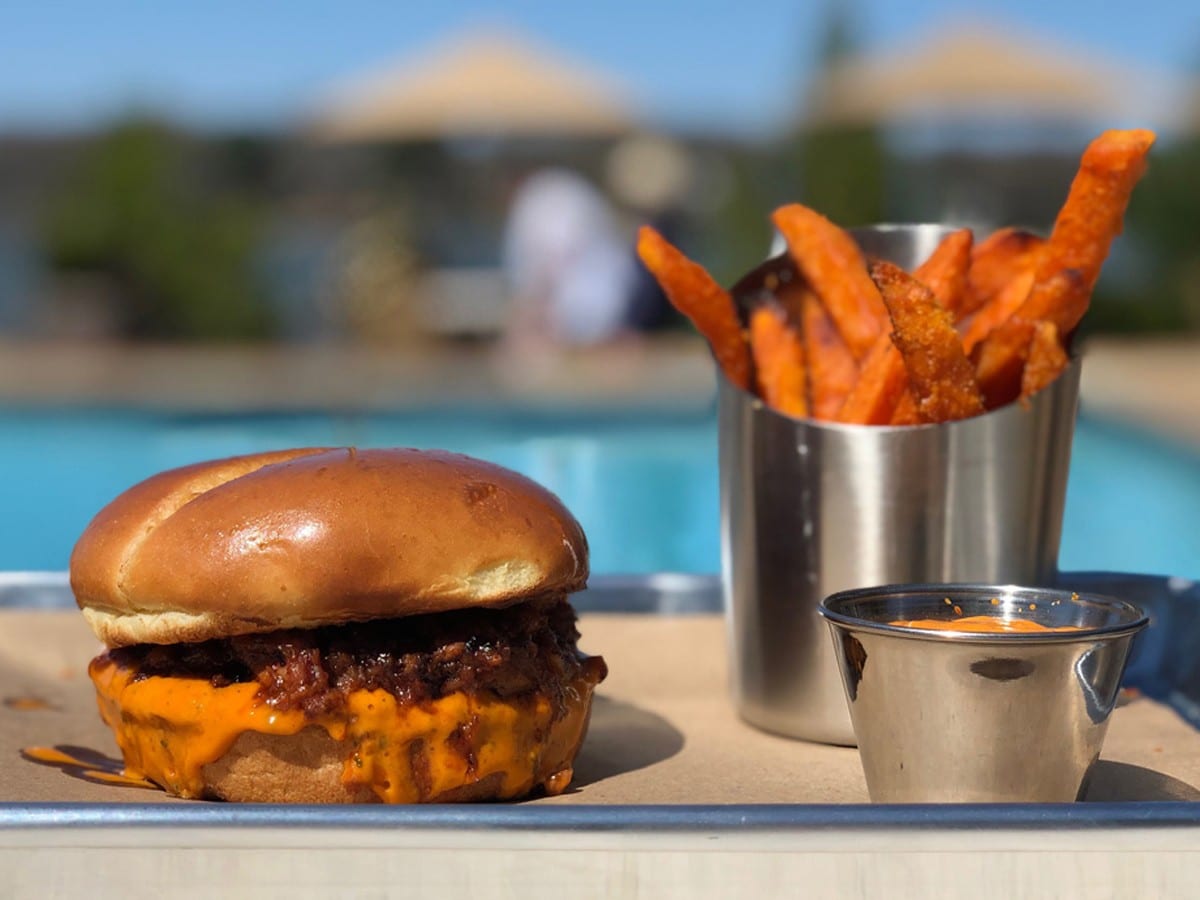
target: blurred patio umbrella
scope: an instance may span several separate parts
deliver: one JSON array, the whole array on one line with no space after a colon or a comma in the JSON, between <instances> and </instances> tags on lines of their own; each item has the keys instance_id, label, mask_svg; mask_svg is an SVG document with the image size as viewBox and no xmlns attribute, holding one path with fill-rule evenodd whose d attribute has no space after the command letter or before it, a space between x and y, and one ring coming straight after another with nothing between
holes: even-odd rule
<instances>
[{"instance_id":1,"label":"blurred patio umbrella","mask_svg":"<svg viewBox=\"0 0 1200 900\"><path fill-rule=\"evenodd\" d=\"M619 89L606 77L509 32L479 31L454 39L425 53L364 77L335 92L313 122L311 131L316 137L333 141L392 141L442 139L530 137L604 137L622 133L631 127L633 116Z\"/></svg>"},{"instance_id":2,"label":"blurred patio umbrella","mask_svg":"<svg viewBox=\"0 0 1200 900\"><path fill-rule=\"evenodd\" d=\"M983 23L956 23L936 30L915 44L889 51L858 54L836 63L818 78L811 95L806 124L831 125L890 122L933 114L975 118L993 115L1118 123L1134 116L1144 122L1161 87L1149 73L1128 70L1114 61L1053 44L1042 38Z\"/></svg>"}]
</instances>

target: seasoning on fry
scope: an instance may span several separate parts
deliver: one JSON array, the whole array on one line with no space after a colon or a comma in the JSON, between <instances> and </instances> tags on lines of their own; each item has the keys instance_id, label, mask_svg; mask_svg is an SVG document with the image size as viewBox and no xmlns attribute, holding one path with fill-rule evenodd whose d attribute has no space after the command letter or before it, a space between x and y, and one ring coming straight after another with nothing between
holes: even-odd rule
<instances>
[{"instance_id":1,"label":"seasoning on fry","mask_svg":"<svg viewBox=\"0 0 1200 900\"><path fill-rule=\"evenodd\" d=\"M862 253L850 235L813 210L797 203L777 209L771 218L786 240L791 256L820 300L856 360L862 360L869 352L876 338L885 330L887 315L878 291L866 272Z\"/></svg>"},{"instance_id":2,"label":"seasoning on fry","mask_svg":"<svg viewBox=\"0 0 1200 900\"><path fill-rule=\"evenodd\" d=\"M750 343L755 370L755 381L758 392L769 406L784 414L796 417L808 416L806 375L803 342L788 322L783 309L774 303L764 303L753 310L750 321Z\"/></svg>"},{"instance_id":3,"label":"seasoning on fry","mask_svg":"<svg viewBox=\"0 0 1200 900\"><path fill-rule=\"evenodd\" d=\"M909 390L908 377L903 358L892 340L890 327L879 337L864 362L858 379L838 413L838 421L854 424L891 424L903 399L909 398L904 411L911 409L912 422L920 421ZM972 235L969 229L962 229L947 236L915 273L915 277L929 288L940 305L951 312L961 303L967 287L967 273L971 257Z\"/></svg>"},{"instance_id":4,"label":"seasoning on fry","mask_svg":"<svg viewBox=\"0 0 1200 900\"><path fill-rule=\"evenodd\" d=\"M919 414L924 420L938 422L970 417L984 412L983 402L972 367L963 350L949 313L938 305L931 291L898 267L881 260L870 265L870 276L878 287L893 322L893 340L903 356Z\"/></svg>"},{"instance_id":5,"label":"seasoning on fry","mask_svg":"<svg viewBox=\"0 0 1200 900\"><path fill-rule=\"evenodd\" d=\"M743 389L750 388L751 362L747 341L732 298L703 267L689 259L651 227L643 226L639 232L637 248L639 257L659 283L670 302L689 319L701 334L708 340L718 364L732 383Z\"/></svg>"}]
</instances>

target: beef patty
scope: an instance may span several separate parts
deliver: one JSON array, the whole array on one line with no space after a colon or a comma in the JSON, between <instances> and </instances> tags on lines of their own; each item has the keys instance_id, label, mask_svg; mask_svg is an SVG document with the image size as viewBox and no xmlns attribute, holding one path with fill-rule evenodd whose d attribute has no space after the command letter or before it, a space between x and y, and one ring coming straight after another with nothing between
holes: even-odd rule
<instances>
[{"instance_id":1,"label":"beef patty","mask_svg":"<svg viewBox=\"0 0 1200 900\"><path fill-rule=\"evenodd\" d=\"M581 655L576 646L578 635L574 610L561 595L533 599L504 609L479 608L302 630L283 630L187 644L156 645L144 644L108 651L108 656L117 664L134 670L137 678L160 676L206 679L218 687L236 683L258 682L265 702L281 710L299 709L313 717L341 710L349 693L359 690L385 690L404 702L420 703L460 691L471 693L488 691L505 698L534 693L548 697L556 714L567 708L563 693L586 667L597 682L607 673L602 658Z\"/></svg>"}]
</instances>

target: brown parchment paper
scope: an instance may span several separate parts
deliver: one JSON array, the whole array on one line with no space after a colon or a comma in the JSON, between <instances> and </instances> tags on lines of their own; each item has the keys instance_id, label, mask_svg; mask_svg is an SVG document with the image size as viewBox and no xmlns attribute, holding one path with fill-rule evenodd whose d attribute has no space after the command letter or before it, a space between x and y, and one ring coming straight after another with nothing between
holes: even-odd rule
<instances>
[{"instance_id":1,"label":"brown parchment paper","mask_svg":"<svg viewBox=\"0 0 1200 900\"><path fill-rule=\"evenodd\" d=\"M856 803L868 800L856 751L795 741L761 733L738 720L727 693L724 627L717 616L590 615L581 617L582 648L607 658L611 674L598 693L589 736L578 760L573 788L562 796L528 801L551 804L590 803L605 804ZM20 757L23 746L62 746L118 756L112 737L99 720L85 664L101 648L76 612L2 611L0 621L0 802L178 802L157 791L95 784ZM1089 800L1200 800L1200 735L1168 708L1141 698L1115 711L1102 760L1095 773Z\"/></svg>"}]
</instances>

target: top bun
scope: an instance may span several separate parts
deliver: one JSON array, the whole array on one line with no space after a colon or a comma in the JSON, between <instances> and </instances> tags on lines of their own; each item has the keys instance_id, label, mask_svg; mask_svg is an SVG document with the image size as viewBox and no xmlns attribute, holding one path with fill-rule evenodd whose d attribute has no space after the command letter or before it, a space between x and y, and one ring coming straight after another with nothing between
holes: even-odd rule
<instances>
[{"instance_id":1,"label":"top bun","mask_svg":"<svg viewBox=\"0 0 1200 900\"><path fill-rule=\"evenodd\" d=\"M210 461L160 473L130 488L98 513L75 546L70 563L70 581L80 608L100 639L111 647L142 643L190 642L234 635L444 611L474 606L504 606L545 593L566 593L583 587L588 575L588 548L581 527L556 497L537 483L504 468L454 453L403 449L373 450L307 448Z\"/></svg>"}]
</instances>

